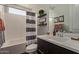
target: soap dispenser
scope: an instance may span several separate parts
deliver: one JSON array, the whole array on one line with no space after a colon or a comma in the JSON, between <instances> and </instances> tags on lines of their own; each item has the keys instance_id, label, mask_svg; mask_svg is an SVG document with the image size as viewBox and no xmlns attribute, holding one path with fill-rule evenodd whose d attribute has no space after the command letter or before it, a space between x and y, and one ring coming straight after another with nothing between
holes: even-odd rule
<instances>
[{"instance_id":1,"label":"soap dispenser","mask_svg":"<svg viewBox=\"0 0 79 59\"><path fill-rule=\"evenodd\" d=\"M53 31L53 36L57 35L56 34L56 30Z\"/></svg>"}]
</instances>

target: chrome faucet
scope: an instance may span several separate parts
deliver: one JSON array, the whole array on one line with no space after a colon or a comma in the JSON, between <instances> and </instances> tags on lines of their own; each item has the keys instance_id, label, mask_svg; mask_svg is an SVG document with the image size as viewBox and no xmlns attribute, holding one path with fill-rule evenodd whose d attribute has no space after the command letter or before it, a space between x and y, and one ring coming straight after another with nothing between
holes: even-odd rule
<instances>
[{"instance_id":1,"label":"chrome faucet","mask_svg":"<svg viewBox=\"0 0 79 59\"><path fill-rule=\"evenodd\" d=\"M59 32L58 30L57 36L62 37L63 37L63 32Z\"/></svg>"}]
</instances>

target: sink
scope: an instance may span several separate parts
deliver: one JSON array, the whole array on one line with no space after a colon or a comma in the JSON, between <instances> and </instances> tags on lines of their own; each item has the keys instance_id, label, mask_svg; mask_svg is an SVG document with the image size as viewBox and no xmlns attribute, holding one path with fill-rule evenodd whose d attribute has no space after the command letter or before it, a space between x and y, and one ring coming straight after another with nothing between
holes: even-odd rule
<instances>
[{"instance_id":1,"label":"sink","mask_svg":"<svg viewBox=\"0 0 79 59\"><path fill-rule=\"evenodd\" d=\"M69 40L69 38L67 37L62 37L54 36L50 38L59 42L65 42Z\"/></svg>"}]
</instances>

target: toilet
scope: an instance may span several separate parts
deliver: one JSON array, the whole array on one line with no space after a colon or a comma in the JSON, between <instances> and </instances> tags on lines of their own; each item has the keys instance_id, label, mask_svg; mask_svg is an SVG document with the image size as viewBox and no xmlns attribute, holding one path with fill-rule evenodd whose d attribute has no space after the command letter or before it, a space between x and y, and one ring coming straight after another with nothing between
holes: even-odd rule
<instances>
[{"instance_id":1,"label":"toilet","mask_svg":"<svg viewBox=\"0 0 79 59\"><path fill-rule=\"evenodd\" d=\"M28 45L26 47L26 53L33 54L37 53L37 45L35 41L28 41Z\"/></svg>"},{"instance_id":2,"label":"toilet","mask_svg":"<svg viewBox=\"0 0 79 59\"><path fill-rule=\"evenodd\" d=\"M26 52L30 54L35 53L36 53L37 49L37 44L31 44L26 47Z\"/></svg>"}]
</instances>

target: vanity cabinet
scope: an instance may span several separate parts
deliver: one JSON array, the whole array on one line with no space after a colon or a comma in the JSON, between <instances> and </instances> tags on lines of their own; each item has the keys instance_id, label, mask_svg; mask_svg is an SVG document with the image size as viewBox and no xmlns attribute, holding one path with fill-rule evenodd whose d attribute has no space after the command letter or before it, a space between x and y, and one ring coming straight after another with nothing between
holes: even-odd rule
<instances>
[{"instance_id":1,"label":"vanity cabinet","mask_svg":"<svg viewBox=\"0 0 79 59\"><path fill-rule=\"evenodd\" d=\"M39 38L38 39L38 51L43 53L46 54L76 54L76 52L71 51L62 47L56 45L46 41Z\"/></svg>"}]
</instances>

